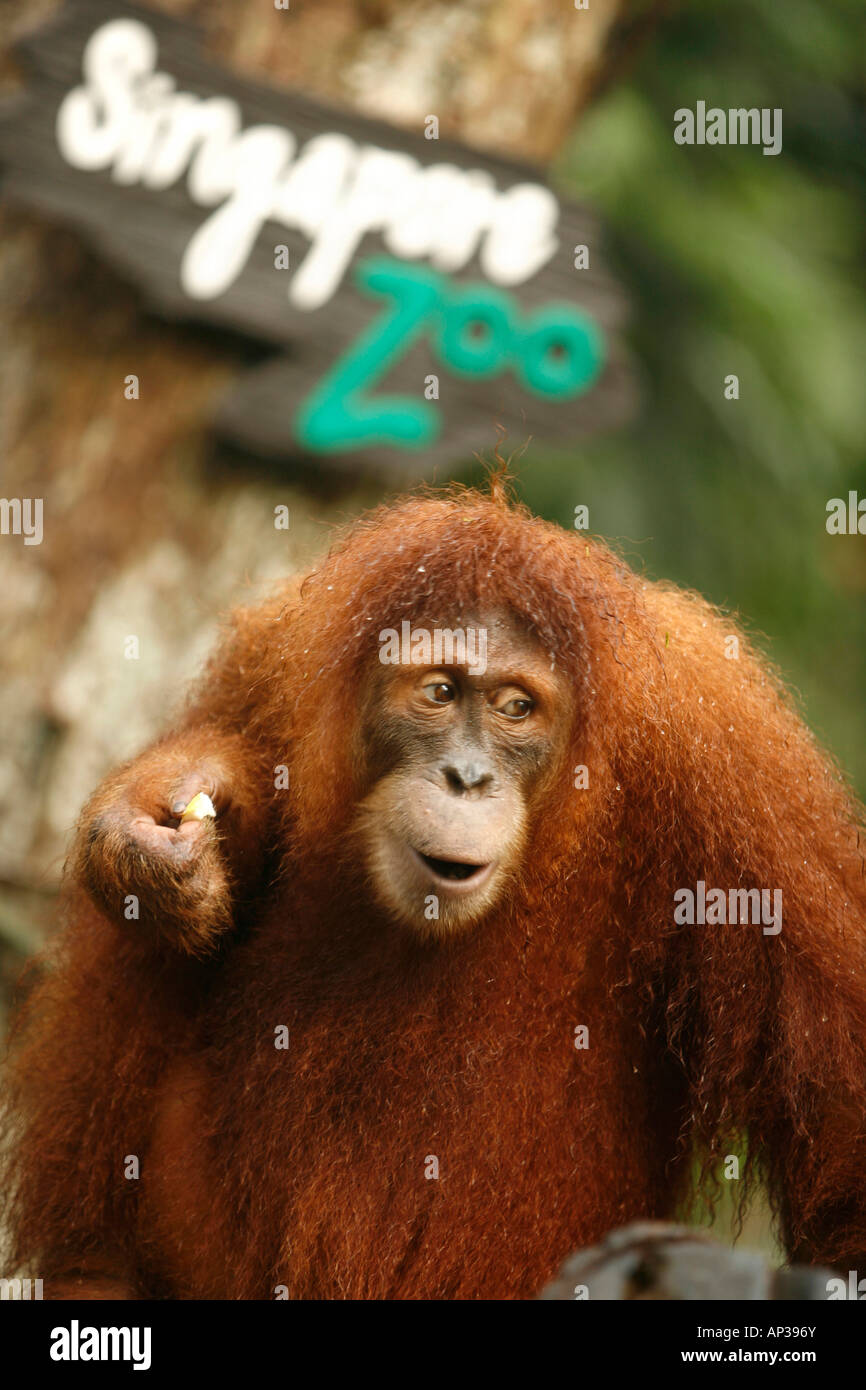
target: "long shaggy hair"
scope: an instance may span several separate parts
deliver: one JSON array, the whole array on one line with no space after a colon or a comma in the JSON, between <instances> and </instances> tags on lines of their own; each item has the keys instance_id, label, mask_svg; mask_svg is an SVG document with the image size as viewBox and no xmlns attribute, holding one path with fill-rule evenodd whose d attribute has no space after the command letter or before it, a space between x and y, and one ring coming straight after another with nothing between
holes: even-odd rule
<instances>
[{"instance_id":1,"label":"long shaggy hair","mask_svg":"<svg viewBox=\"0 0 866 1390\"><path fill-rule=\"evenodd\" d=\"M67 885L63 927L39 964L14 1035L6 1088L7 1154L3 1185L16 1262L62 1287L89 1276L91 1292L186 1297L457 1297L533 1295L567 1254L632 1219L671 1216L688 1190L696 1150L709 1196L719 1157L749 1145L739 1195L764 1178L792 1256L858 1267L866 1252L866 881L858 828L863 813L744 634L697 596L639 578L603 545L531 517L494 482L490 494L452 489L384 506L351 526L312 575L236 616L178 728L163 741L168 759L177 738L239 736L238 779L260 768L266 858L233 932L200 960L101 916L73 880ZM530 829L522 872L511 893L483 922L451 940L431 942L390 921L372 899L351 833L360 790L355 715L380 632L422 615L455 628L464 616L506 607L527 624L574 694L569 758ZM782 890L783 930L766 936L759 925L677 926L673 894L702 880L709 887ZM274 791L273 769L285 765L289 789Z\"/></svg>"}]
</instances>

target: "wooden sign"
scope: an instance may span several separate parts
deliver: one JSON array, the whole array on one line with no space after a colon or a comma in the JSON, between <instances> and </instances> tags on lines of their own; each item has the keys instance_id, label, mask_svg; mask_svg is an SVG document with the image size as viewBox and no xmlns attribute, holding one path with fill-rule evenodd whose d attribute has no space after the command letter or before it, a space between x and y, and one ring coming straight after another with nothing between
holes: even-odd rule
<instances>
[{"instance_id":1,"label":"wooden sign","mask_svg":"<svg viewBox=\"0 0 866 1390\"><path fill-rule=\"evenodd\" d=\"M106 259L141 286L152 308L165 316L217 325L274 347L274 355L242 374L220 408L217 426L241 446L272 456L311 455L330 467L369 466L419 476L491 446L501 425L512 447L529 437L560 442L621 421L632 401L631 375L616 336L623 312L622 296L599 265L597 222L585 208L559 198L533 171L446 140L427 138L331 108L294 92L245 81L203 59L197 29L149 10L97 0L75 0L18 48L30 72L26 92L5 105L0 122L0 163L4 196L79 229Z\"/></svg>"}]
</instances>

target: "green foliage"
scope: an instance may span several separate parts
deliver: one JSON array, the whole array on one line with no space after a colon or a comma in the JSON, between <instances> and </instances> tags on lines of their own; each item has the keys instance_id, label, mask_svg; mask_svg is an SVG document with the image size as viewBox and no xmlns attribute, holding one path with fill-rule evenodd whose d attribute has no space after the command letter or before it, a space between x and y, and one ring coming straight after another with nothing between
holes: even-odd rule
<instances>
[{"instance_id":1,"label":"green foliage","mask_svg":"<svg viewBox=\"0 0 866 1390\"><path fill-rule=\"evenodd\" d=\"M532 507L570 526L576 504L588 504L591 529L609 538L652 577L669 577L738 612L799 691L806 717L865 793L866 741L862 737L861 704L866 686L866 536L828 536L825 528L827 500L854 490L866 497L866 295L863 277L866 169L862 0L736 0L724 6L693 0L687 10L663 22L636 69L583 117L555 172L562 190L589 197L601 209L607 224L607 257L628 289L633 308L630 337L644 383L645 403L629 429L557 453L533 447L518 466L523 494ZM710 106L783 108L783 152L765 157L760 146L678 146L673 141L674 111L700 101ZM739 400L724 399L724 377L739 377Z\"/></svg>"}]
</instances>

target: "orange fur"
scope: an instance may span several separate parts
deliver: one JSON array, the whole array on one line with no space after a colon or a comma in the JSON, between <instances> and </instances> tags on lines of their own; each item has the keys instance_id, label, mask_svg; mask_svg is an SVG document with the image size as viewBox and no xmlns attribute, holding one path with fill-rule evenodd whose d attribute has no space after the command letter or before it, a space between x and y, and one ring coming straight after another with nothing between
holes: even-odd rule
<instances>
[{"instance_id":1,"label":"orange fur","mask_svg":"<svg viewBox=\"0 0 866 1390\"><path fill-rule=\"evenodd\" d=\"M197 942L192 919L177 950L135 923L109 921L74 880L67 889L66 920L18 1019L8 1079L9 1153L4 1181L17 1261L47 1282L85 1278L143 1296L268 1298L279 1285L302 1297L514 1297L535 1294L570 1251L633 1219L670 1216L687 1187L693 1145L712 1163L748 1134L746 1189L756 1172L765 1176L792 1256L862 1268L866 1252L866 881L857 828L863 814L742 635L740 659L726 660L723 638L735 628L697 597L638 578L603 546L532 518L494 493L451 491L383 507L354 525L304 584L236 617L180 728L141 758L146 774L220 751L243 794L220 931ZM508 900L462 937L432 943L389 921L374 904L353 852L352 823L359 793L353 713L380 631L422 612L446 622L502 604L526 620L575 693L569 759L530 831L524 868ZM672 894L702 879L710 886L782 889L785 925L777 937L752 926L675 926ZM273 767L289 766L290 790L273 791ZM127 1154L141 1158L140 1179L123 1178ZM289 1051L274 1049L274 1028L289 1025ZM73 862L79 866L94 812L90 808ZM589 789L573 788L575 766L589 767ZM589 1049L574 1048L576 1025L589 1026ZM429 1155L439 1159L439 1180L424 1178ZM98 898L106 888L99 871L87 883Z\"/></svg>"}]
</instances>

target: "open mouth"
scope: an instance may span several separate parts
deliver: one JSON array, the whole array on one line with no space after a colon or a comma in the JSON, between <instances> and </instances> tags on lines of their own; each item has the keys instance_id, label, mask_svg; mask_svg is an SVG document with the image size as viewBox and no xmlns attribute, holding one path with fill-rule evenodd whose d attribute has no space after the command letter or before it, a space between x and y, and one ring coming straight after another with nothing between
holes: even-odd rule
<instances>
[{"instance_id":1,"label":"open mouth","mask_svg":"<svg viewBox=\"0 0 866 1390\"><path fill-rule=\"evenodd\" d=\"M488 876L492 868L491 863L468 862L432 856L413 849L413 853L435 879L466 890L480 885Z\"/></svg>"},{"instance_id":2,"label":"open mouth","mask_svg":"<svg viewBox=\"0 0 866 1390\"><path fill-rule=\"evenodd\" d=\"M461 881L465 881L485 867L484 865L461 862L436 858L421 853L420 857L434 873L443 878Z\"/></svg>"}]
</instances>

